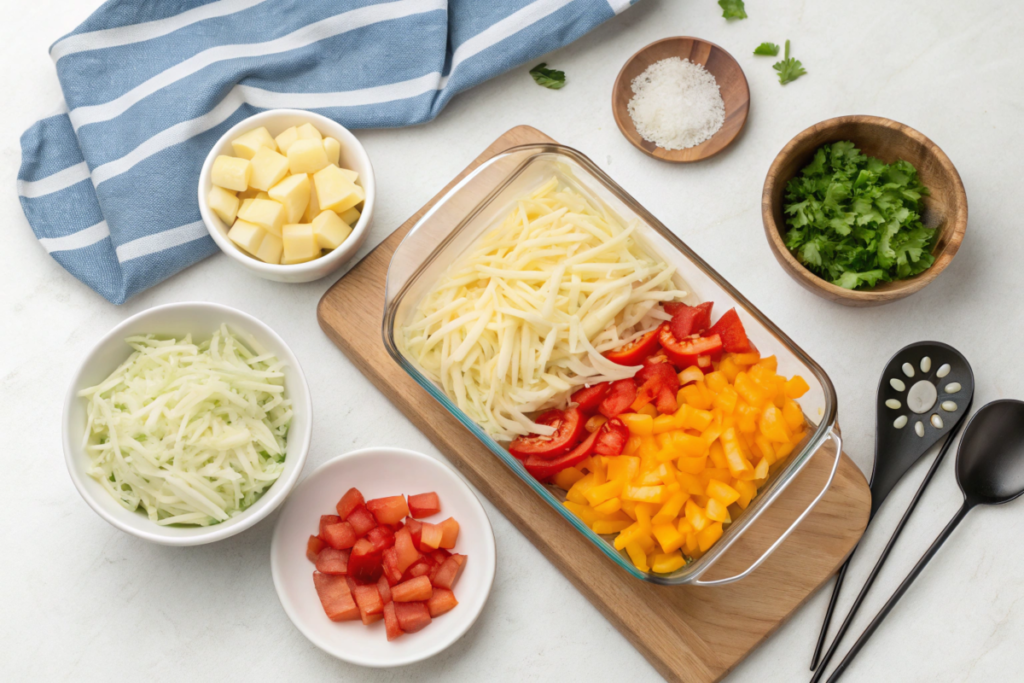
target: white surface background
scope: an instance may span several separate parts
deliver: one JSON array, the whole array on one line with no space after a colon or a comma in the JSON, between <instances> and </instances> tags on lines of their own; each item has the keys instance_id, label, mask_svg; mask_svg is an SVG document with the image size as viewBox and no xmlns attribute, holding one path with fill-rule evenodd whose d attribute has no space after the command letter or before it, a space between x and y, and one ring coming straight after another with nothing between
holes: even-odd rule
<instances>
[{"instance_id":1,"label":"white surface background","mask_svg":"<svg viewBox=\"0 0 1024 683\"><path fill-rule=\"evenodd\" d=\"M536 87L523 67L456 98L435 122L414 129L361 132L380 182L378 212L366 251L406 219L499 134L516 124L529 124L584 152L683 238L824 366L837 387L848 452L866 472L872 465L876 378L890 355L907 343L928 338L949 342L967 354L977 376L977 405L1001 397L1024 396L1024 315L1017 292L1024 286L1024 233L1019 226L1024 84L1020 77L1024 7L1016 2L747 0L749 20L726 23L713 0L646 0L546 61L568 74L569 86L558 92ZM485 502L497 535L499 566L493 593L476 629L443 654L410 670L370 671L337 662L310 645L288 621L274 594L269 571L269 542L275 516L239 536L212 546L174 550L145 543L114 530L85 507L67 477L60 445L60 406L71 372L95 340L124 317L159 303L203 298L238 307L267 321L292 346L308 373L317 420L308 470L347 449L390 444L440 455L322 334L315 319L315 304L334 278L302 286L259 281L218 255L116 308L66 274L35 242L14 193L21 131L58 104L60 95L47 47L85 18L98 2L67 0L6 1L0 48L5 105L0 111L0 215L4 223L0 265L0 412L4 446L0 501L3 549L0 553L0 670L5 680L237 680L538 680L657 680L657 673L511 524ZM852 113L878 114L910 124L936 141L957 165L970 197L970 225L962 250L947 271L924 291L879 309L854 310L825 302L802 290L776 265L763 236L759 205L763 178L777 151L796 133L821 119ZM871 641L844 679L851 681L1018 681L1024 625L1024 502L972 512ZM612 82L625 59L645 44L670 35L695 35L718 43L739 59L751 86L752 108L746 130L733 147L715 159L688 166L671 166L641 155L618 133L609 106ZM729 681L803 681L828 592L823 590L735 671ZM864 624L960 504L951 457L945 462L859 620ZM921 466L897 489L866 538L848 586L859 584L924 471ZM769 59L750 54L761 41L783 42L788 37L810 74L785 87L778 85Z\"/></svg>"}]
</instances>

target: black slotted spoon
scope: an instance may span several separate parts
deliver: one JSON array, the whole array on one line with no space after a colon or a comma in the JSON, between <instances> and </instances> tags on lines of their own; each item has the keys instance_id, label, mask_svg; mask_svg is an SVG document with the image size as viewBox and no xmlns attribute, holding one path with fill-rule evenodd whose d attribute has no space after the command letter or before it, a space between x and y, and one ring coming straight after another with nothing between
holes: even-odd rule
<instances>
[{"instance_id":1,"label":"black slotted spoon","mask_svg":"<svg viewBox=\"0 0 1024 683\"><path fill-rule=\"evenodd\" d=\"M954 348L941 342L927 341L908 345L896 353L887 364L880 379L876 402L877 420L874 465L869 485L872 495L869 524L893 488L910 468L942 438L946 437L945 443L867 580L822 662L820 656L843 582L855 549L840 568L813 655L811 671L819 670L811 681L818 680L895 543L923 492L928 485L969 410L974 390L973 372L967 360ZM924 386L925 382L935 389L934 395Z\"/></svg>"}]
</instances>

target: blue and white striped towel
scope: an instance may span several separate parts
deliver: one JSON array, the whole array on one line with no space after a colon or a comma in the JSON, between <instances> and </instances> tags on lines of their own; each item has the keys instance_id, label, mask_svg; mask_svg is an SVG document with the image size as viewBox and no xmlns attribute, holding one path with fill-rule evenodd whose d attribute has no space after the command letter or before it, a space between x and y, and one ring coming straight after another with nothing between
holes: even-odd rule
<instances>
[{"instance_id":1,"label":"blue and white striped towel","mask_svg":"<svg viewBox=\"0 0 1024 683\"><path fill-rule=\"evenodd\" d=\"M120 303L217 251L200 218L195 191L202 162L213 143L232 125L262 110L281 107L315 110L351 128L404 126L428 121L437 115L455 94L578 38L637 0L109 0L77 29L50 48L67 107L39 121L23 134L18 189L24 212L41 245L69 272L113 303Z\"/></svg>"}]
</instances>

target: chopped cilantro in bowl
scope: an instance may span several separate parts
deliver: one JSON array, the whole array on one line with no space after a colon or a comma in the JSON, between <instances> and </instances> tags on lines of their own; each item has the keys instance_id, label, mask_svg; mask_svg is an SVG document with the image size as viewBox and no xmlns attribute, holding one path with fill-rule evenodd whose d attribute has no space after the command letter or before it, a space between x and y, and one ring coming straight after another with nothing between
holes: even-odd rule
<instances>
[{"instance_id":1,"label":"chopped cilantro in bowl","mask_svg":"<svg viewBox=\"0 0 1024 683\"><path fill-rule=\"evenodd\" d=\"M915 166L903 160L888 164L860 152L851 141L839 141L820 147L809 164L785 186L783 209L788 230L783 236L787 247L802 265L832 284L849 289L868 289L880 282L905 279L923 272L935 262L931 252L937 232L922 223L923 197L930 192L920 181Z\"/></svg>"}]
</instances>

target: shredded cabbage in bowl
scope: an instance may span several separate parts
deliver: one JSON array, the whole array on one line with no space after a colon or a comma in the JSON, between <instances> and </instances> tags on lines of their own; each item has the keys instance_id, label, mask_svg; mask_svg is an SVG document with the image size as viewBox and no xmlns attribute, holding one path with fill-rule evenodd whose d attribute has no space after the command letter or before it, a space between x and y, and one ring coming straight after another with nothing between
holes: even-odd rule
<instances>
[{"instance_id":1,"label":"shredded cabbage in bowl","mask_svg":"<svg viewBox=\"0 0 1024 683\"><path fill-rule=\"evenodd\" d=\"M292 417L291 401L285 397L283 363L247 335L245 342L223 325L209 340L195 345L189 334L182 339L159 339L152 335L130 337L125 340L135 352L101 384L80 391L78 395L87 400L87 423L82 445L92 463L88 471L123 507L133 511L141 506L151 520L161 525L181 524L206 526L226 521L252 505L280 476L284 468L287 435Z\"/></svg>"}]
</instances>

